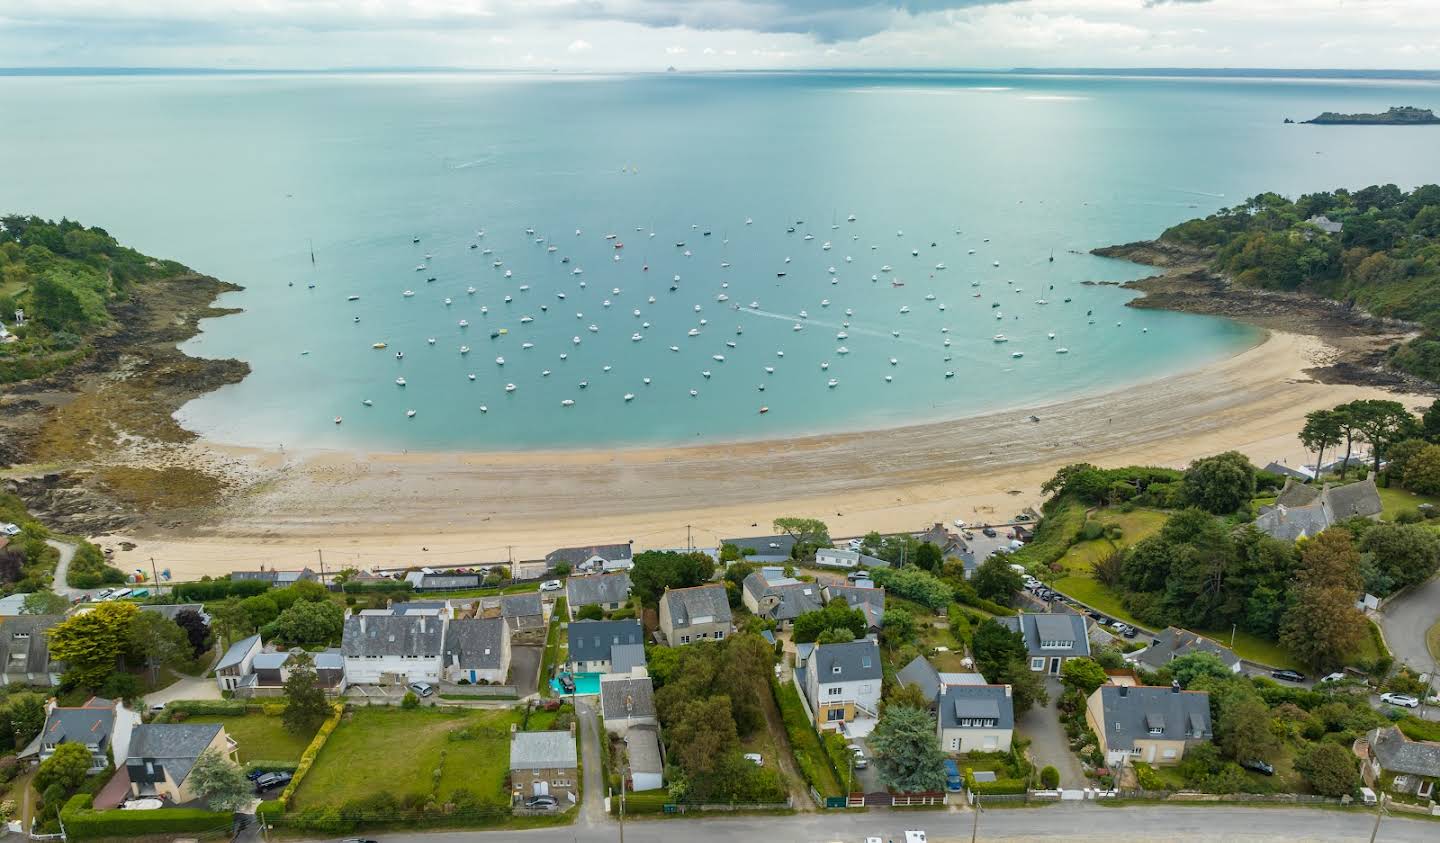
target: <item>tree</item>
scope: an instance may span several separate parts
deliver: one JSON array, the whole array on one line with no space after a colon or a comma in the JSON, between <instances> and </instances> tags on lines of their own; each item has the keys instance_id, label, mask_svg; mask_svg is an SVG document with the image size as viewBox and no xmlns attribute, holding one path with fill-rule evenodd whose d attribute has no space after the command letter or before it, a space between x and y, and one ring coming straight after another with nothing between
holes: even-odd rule
<instances>
[{"instance_id":1,"label":"tree","mask_svg":"<svg viewBox=\"0 0 1440 843\"><path fill-rule=\"evenodd\" d=\"M781 517L774 520L773 527L776 531L790 536L794 541L792 552L792 558L803 559L813 556L814 549L829 545L830 539L827 525L822 521L811 518Z\"/></svg>"},{"instance_id":2,"label":"tree","mask_svg":"<svg viewBox=\"0 0 1440 843\"><path fill-rule=\"evenodd\" d=\"M807 643L817 641L825 631L843 629L850 633L853 639L865 635L867 624L864 613L857 609L852 609L844 599L838 598L832 600L821 609L805 613L796 618L793 625L793 640L797 643Z\"/></svg>"},{"instance_id":3,"label":"tree","mask_svg":"<svg viewBox=\"0 0 1440 843\"><path fill-rule=\"evenodd\" d=\"M1340 405L1332 410L1334 422L1338 426L1345 443L1345 455L1341 463L1340 476L1343 481L1347 474L1355 440L1360 437L1360 414L1353 405L1358 402L1353 402ZM1320 473L1321 467L1317 465L1317 478Z\"/></svg>"},{"instance_id":4,"label":"tree","mask_svg":"<svg viewBox=\"0 0 1440 843\"><path fill-rule=\"evenodd\" d=\"M254 797L254 785L246 776L242 768L214 750L208 749L198 755L186 781L197 796L207 801L212 811L235 812L249 806Z\"/></svg>"},{"instance_id":5,"label":"tree","mask_svg":"<svg viewBox=\"0 0 1440 843\"><path fill-rule=\"evenodd\" d=\"M1369 399L1351 402L1358 432L1371 446L1372 453L1373 471L1378 475L1383 454L1390 445L1404 438L1405 434L1411 431L1415 424L1414 418L1401 402Z\"/></svg>"},{"instance_id":6,"label":"tree","mask_svg":"<svg viewBox=\"0 0 1440 843\"><path fill-rule=\"evenodd\" d=\"M1324 796L1339 797L1353 794L1360 784L1356 758L1348 748L1332 742L1316 742L1310 744L1296 760L1295 765L1317 793Z\"/></svg>"},{"instance_id":7,"label":"tree","mask_svg":"<svg viewBox=\"0 0 1440 843\"><path fill-rule=\"evenodd\" d=\"M43 729L47 716L44 699L35 693L15 693L8 697L8 719L3 725L13 737L13 745L17 748L24 748Z\"/></svg>"},{"instance_id":8,"label":"tree","mask_svg":"<svg viewBox=\"0 0 1440 843\"><path fill-rule=\"evenodd\" d=\"M232 642L244 635L249 634L255 629L250 619L250 615L243 607L243 599L232 596L221 601L209 611L216 634L224 641Z\"/></svg>"},{"instance_id":9,"label":"tree","mask_svg":"<svg viewBox=\"0 0 1440 843\"><path fill-rule=\"evenodd\" d=\"M84 780L93 763L91 752L81 743L68 741L59 744L52 755L40 764L34 779L34 787L42 792L54 785L59 785L68 793L78 788Z\"/></svg>"},{"instance_id":10,"label":"tree","mask_svg":"<svg viewBox=\"0 0 1440 843\"><path fill-rule=\"evenodd\" d=\"M1209 652L1197 651L1173 659L1165 665L1172 679L1178 682L1182 688L1189 688L1200 677L1208 676L1225 680L1233 675L1218 655Z\"/></svg>"},{"instance_id":11,"label":"tree","mask_svg":"<svg viewBox=\"0 0 1440 843\"><path fill-rule=\"evenodd\" d=\"M602 620L604 616L604 611L599 604L590 604L580 608L576 613L577 620Z\"/></svg>"},{"instance_id":12,"label":"tree","mask_svg":"<svg viewBox=\"0 0 1440 843\"><path fill-rule=\"evenodd\" d=\"M1305 663L1318 667L1336 667L1359 643L1365 634L1365 618L1353 607L1362 583L1359 570L1360 558L1353 545L1350 532L1332 527L1306 542L1301 554L1301 564L1291 590L1292 604L1281 622L1280 642L1293 654Z\"/></svg>"},{"instance_id":13,"label":"tree","mask_svg":"<svg viewBox=\"0 0 1440 843\"><path fill-rule=\"evenodd\" d=\"M198 657L206 651L210 644L211 630L200 613L192 609L185 609L176 614L174 622L184 631L191 646L193 656Z\"/></svg>"},{"instance_id":14,"label":"tree","mask_svg":"<svg viewBox=\"0 0 1440 843\"><path fill-rule=\"evenodd\" d=\"M885 610L882 616L882 635L886 640L898 644L915 640L917 631L917 625L912 613L906 609L899 607Z\"/></svg>"},{"instance_id":15,"label":"tree","mask_svg":"<svg viewBox=\"0 0 1440 843\"><path fill-rule=\"evenodd\" d=\"M1107 675L1104 668L1096 662L1088 658L1072 658L1066 660L1061 669L1061 680L1063 684L1078 691L1082 696L1087 697L1107 681Z\"/></svg>"},{"instance_id":16,"label":"tree","mask_svg":"<svg viewBox=\"0 0 1440 843\"><path fill-rule=\"evenodd\" d=\"M1316 452L1316 464L1318 474L1318 467L1324 464L1323 456L1326 449L1339 445L1344 439L1341 420L1333 410L1320 409L1307 414L1305 424L1299 434L1299 438L1303 446Z\"/></svg>"},{"instance_id":17,"label":"tree","mask_svg":"<svg viewBox=\"0 0 1440 843\"><path fill-rule=\"evenodd\" d=\"M928 712L922 709L891 705L886 708L867 741L875 754L875 761L882 784L895 791L903 793L929 792L943 790L945 786L944 755L939 747L935 722Z\"/></svg>"},{"instance_id":18,"label":"tree","mask_svg":"<svg viewBox=\"0 0 1440 843\"><path fill-rule=\"evenodd\" d=\"M815 644L825 644L848 643L856 640L857 636L849 629L843 628L832 628L824 630L817 638Z\"/></svg>"},{"instance_id":19,"label":"tree","mask_svg":"<svg viewBox=\"0 0 1440 843\"><path fill-rule=\"evenodd\" d=\"M1011 567L1009 553L994 553L977 568L971 581L977 593L983 598L1008 606L1012 604L1016 594L1025 587L1022 575Z\"/></svg>"},{"instance_id":20,"label":"tree","mask_svg":"<svg viewBox=\"0 0 1440 843\"><path fill-rule=\"evenodd\" d=\"M707 583L714 574L714 560L706 553L683 553L671 551L647 551L634 556L634 567L629 571L632 595L638 598L644 606L655 607L666 589L691 587Z\"/></svg>"},{"instance_id":21,"label":"tree","mask_svg":"<svg viewBox=\"0 0 1440 843\"><path fill-rule=\"evenodd\" d=\"M972 648L977 669L992 684L1002 683L1009 665L1015 660L1025 660L1028 652L1023 635L1004 626L992 618L984 621L976 629L973 637Z\"/></svg>"},{"instance_id":22,"label":"tree","mask_svg":"<svg viewBox=\"0 0 1440 843\"><path fill-rule=\"evenodd\" d=\"M667 727L671 754L678 758L682 768L692 777L706 776L714 771L720 759L738 749L739 741L729 698L723 694L701 699L690 699L680 702L673 712Z\"/></svg>"},{"instance_id":23,"label":"tree","mask_svg":"<svg viewBox=\"0 0 1440 843\"><path fill-rule=\"evenodd\" d=\"M883 586L896 596L917 602L937 612L945 610L954 599L954 589L948 584L931 574L913 567L901 568L878 568L871 571L874 581Z\"/></svg>"},{"instance_id":24,"label":"tree","mask_svg":"<svg viewBox=\"0 0 1440 843\"><path fill-rule=\"evenodd\" d=\"M1013 659L1003 668L1002 683L1011 685L1013 710L1017 717L1029 711L1032 707L1048 705L1050 698L1041 673L1030 670L1026 659Z\"/></svg>"},{"instance_id":25,"label":"tree","mask_svg":"<svg viewBox=\"0 0 1440 843\"><path fill-rule=\"evenodd\" d=\"M407 710L412 710L418 708L420 703L419 697L412 691L407 690L401 701L401 708Z\"/></svg>"},{"instance_id":26,"label":"tree","mask_svg":"<svg viewBox=\"0 0 1440 843\"><path fill-rule=\"evenodd\" d=\"M1040 780L1042 787L1048 790L1054 790L1058 788L1059 784L1059 775L1058 771L1055 767L1046 765L1040 772Z\"/></svg>"},{"instance_id":27,"label":"tree","mask_svg":"<svg viewBox=\"0 0 1440 843\"><path fill-rule=\"evenodd\" d=\"M86 613L73 616L49 629L49 648L52 660L67 663L67 677L77 685L93 688L100 686L129 648L131 619L140 612L132 602L107 602Z\"/></svg>"},{"instance_id":28,"label":"tree","mask_svg":"<svg viewBox=\"0 0 1440 843\"><path fill-rule=\"evenodd\" d=\"M1186 470L1182 482L1182 488L1188 502L1214 514L1227 514L1235 512L1250 501L1254 496L1256 488L1256 470L1247 457L1237 451L1228 451L1215 456L1197 460Z\"/></svg>"},{"instance_id":29,"label":"tree","mask_svg":"<svg viewBox=\"0 0 1440 843\"><path fill-rule=\"evenodd\" d=\"M1391 586L1390 590L1380 596L1427 580L1440 569L1440 534L1425 526L1381 523L1368 528L1359 544L1367 562L1384 573Z\"/></svg>"},{"instance_id":30,"label":"tree","mask_svg":"<svg viewBox=\"0 0 1440 843\"><path fill-rule=\"evenodd\" d=\"M895 683L881 703L881 712L882 716L888 706L897 706L923 710L927 710L933 702L919 685Z\"/></svg>"},{"instance_id":31,"label":"tree","mask_svg":"<svg viewBox=\"0 0 1440 843\"><path fill-rule=\"evenodd\" d=\"M304 736L312 734L331 715L331 709L319 684L312 655L298 650L292 652L288 660L288 676L284 683L285 708L282 714L282 721L286 729L296 735Z\"/></svg>"},{"instance_id":32,"label":"tree","mask_svg":"<svg viewBox=\"0 0 1440 843\"><path fill-rule=\"evenodd\" d=\"M281 613L275 621L277 634L285 641L291 643L327 643L339 638L343 629L344 609L329 600L321 602L304 601L295 603Z\"/></svg>"},{"instance_id":33,"label":"tree","mask_svg":"<svg viewBox=\"0 0 1440 843\"><path fill-rule=\"evenodd\" d=\"M918 567L937 574L943 564L943 553L940 547L930 542L924 542L917 547L912 562Z\"/></svg>"},{"instance_id":34,"label":"tree","mask_svg":"<svg viewBox=\"0 0 1440 843\"><path fill-rule=\"evenodd\" d=\"M1407 460L1405 468L1405 482L1407 488L1420 494L1433 495L1440 494L1440 445L1429 445L1416 453Z\"/></svg>"},{"instance_id":35,"label":"tree","mask_svg":"<svg viewBox=\"0 0 1440 843\"><path fill-rule=\"evenodd\" d=\"M1440 444L1440 399L1436 399L1423 415L1421 422L1421 432L1424 438L1430 442Z\"/></svg>"},{"instance_id":36,"label":"tree","mask_svg":"<svg viewBox=\"0 0 1440 843\"><path fill-rule=\"evenodd\" d=\"M1267 706L1257 696L1247 695L1231 700L1221 706L1215 729L1217 741L1226 754L1238 761L1269 758L1279 747L1278 740L1270 728L1270 718Z\"/></svg>"},{"instance_id":37,"label":"tree","mask_svg":"<svg viewBox=\"0 0 1440 843\"><path fill-rule=\"evenodd\" d=\"M141 611L134 614L130 622L129 636L129 651L151 669L152 681L158 680L160 667L176 667L192 657L192 650L185 632L174 622L158 613Z\"/></svg>"},{"instance_id":38,"label":"tree","mask_svg":"<svg viewBox=\"0 0 1440 843\"><path fill-rule=\"evenodd\" d=\"M50 590L41 590L27 594L22 602L21 613L37 615L63 614L69 607L69 602L63 597Z\"/></svg>"},{"instance_id":39,"label":"tree","mask_svg":"<svg viewBox=\"0 0 1440 843\"><path fill-rule=\"evenodd\" d=\"M274 621L278 617L280 609L275 600L267 595L254 595L240 600L239 605L244 612L248 620L248 629L254 630Z\"/></svg>"}]
</instances>

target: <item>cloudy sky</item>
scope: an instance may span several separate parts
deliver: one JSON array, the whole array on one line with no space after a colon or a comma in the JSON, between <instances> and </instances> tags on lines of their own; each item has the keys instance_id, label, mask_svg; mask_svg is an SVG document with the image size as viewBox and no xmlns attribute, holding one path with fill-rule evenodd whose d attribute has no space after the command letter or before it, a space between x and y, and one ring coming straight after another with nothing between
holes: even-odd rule
<instances>
[{"instance_id":1,"label":"cloudy sky","mask_svg":"<svg viewBox=\"0 0 1440 843\"><path fill-rule=\"evenodd\" d=\"M0 0L0 66L165 66L263 68L383 67L554 68L577 70L848 67L1008 68L1012 66L1370 68L1440 69L1440 0L151 0L149 0Z\"/></svg>"}]
</instances>

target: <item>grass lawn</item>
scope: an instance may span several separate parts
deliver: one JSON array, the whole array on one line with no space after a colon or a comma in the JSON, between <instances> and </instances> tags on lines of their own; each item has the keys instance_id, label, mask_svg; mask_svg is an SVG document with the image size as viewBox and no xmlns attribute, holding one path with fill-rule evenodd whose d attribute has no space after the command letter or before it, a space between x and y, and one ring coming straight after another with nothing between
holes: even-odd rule
<instances>
[{"instance_id":1,"label":"grass lawn","mask_svg":"<svg viewBox=\"0 0 1440 843\"><path fill-rule=\"evenodd\" d=\"M285 729L281 717L258 714L248 714L239 716L209 715L189 717L185 722L198 724L223 723L227 732L238 745L239 758L242 763L259 760L297 762L314 735L314 731L298 736Z\"/></svg>"},{"instance_id":2,"label":"grass lawn","mask_svg":"<svg viewBox=\"0 0 1440 843\"><path fill-rule=\"evenodd\" d=\"M408 710L376 707L356 710L334 731L296 795L299 806L338 805L385 791L398 796L405 792L446 798L457 789L466 788L483 801L498 805L509 804L504 782L508 773L510 725L519 722L523 713L512 709L448 711L432 709ZM383 764L384 775L365 775ZM438 784L433 773L439 769ZM461 740L461 732L471 736Z\"/></svg>"},{"instance_id":3,"label":"grass lawn","mask_svg":"<svg viewBox=\"0 0 1440 843\"><path fill-rule=\"evenodd\" d=\"M1068 576L1089 575L1092 563L1101 560L1115 551L1124 549L1159 532L1170 515L1160 510L1137 509L1128 513L1111 510L1098 511L1090 520L1103 524L1116 524L1122 529L1124 535L1117 541L1101 539L1076 543L1058 560Z\"/></svg>"},{"instance_id":4,"label":"grass lawn","mask_svg":"<svg viewBox=\"0 0 1440 843\"><path fill-rule=\"evenodd\" d=\"M843 790L818 736L805 714L798 692L793 683L787 682L777 686L777 696L781 717L788 736L797 765L822 796L840 796L848 791Z\"/></svg>"},{"instance_id":5,"label":"grass lawn","mask_svg":"<svg viewBox=\"0 0 1440 843\"><path fill-rule=\"evenodd\" d=\"M1440 497L1421 495L1399 488L1382 488L1377 489L1383 505L1381 519L1388 521L1394 520L1399 513L1409 510L1417 510L1420 504L1425 503L1440 507Z\"/></svg>"}]
</instances>

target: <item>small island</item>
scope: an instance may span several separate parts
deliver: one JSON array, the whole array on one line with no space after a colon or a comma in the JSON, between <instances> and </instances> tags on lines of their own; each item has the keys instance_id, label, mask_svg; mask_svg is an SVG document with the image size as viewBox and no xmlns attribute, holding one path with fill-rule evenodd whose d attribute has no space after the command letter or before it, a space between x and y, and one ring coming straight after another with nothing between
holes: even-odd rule
<instances>
[{"instance_id":1,"label":"small island","mask_svg":"<svg viewBox=\"0 0 1440 843\"><path fill-rule=\"evenodd\" d=\"M1334 112L1326 112L1313 119L1304 122L1309 124L1328 125L1426 125L1440 124L1440 119L1434 114L1433 110L1409 106L1390 107L1385 113L1363 113L1345 114Z\"/></svg>"}]
</instances>

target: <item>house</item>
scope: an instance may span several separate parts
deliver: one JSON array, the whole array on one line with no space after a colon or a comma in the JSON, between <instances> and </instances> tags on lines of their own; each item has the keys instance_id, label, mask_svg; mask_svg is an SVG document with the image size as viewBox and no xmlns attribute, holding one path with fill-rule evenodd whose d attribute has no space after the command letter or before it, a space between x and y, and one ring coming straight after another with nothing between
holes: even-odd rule
<instances>
[{"instance_id":1,"label":"house","mask_svg":"<svg viewBox=\"0 0 1440 843\"><path fill-rule=\"evenodd\" d=\"M791 562L795 539L791 536L785 535L743 538L727 538L721 540L721 546L732 545L739 549L745 561L754 564Z\"/></svg>"},{"instance_id":2,"label":"house","mask_svg":"<svg viewBox=\"0 0 1440 843\"><path fill-rule=\"evenodd\" d=\"M222 691L235 690L244 676L251 673L253 660L261 650L261 636L257 634L231 644L217 664L214 672L218 686Z\"/></svg>"},{"instance_id":3,"label":"house","mask_svg":"<svg viewBox=\"0 0 1440 843\"><path fill-rule=\"evenodd\" d=\"M361 614L374 615L425 615L448 619L456 616L451 601L431 600L414 600L402 602L391 602L388 608L376 610L372 609L362 610Z\"/></svg>"},{"instance_id":4,"label":"house","mask_svg":"<svg viewBox=\"0 0 1440 843\"><path fill-rule=\"evenodd\" d=\"M638 620L631 619L616 621L578 621L569 624L567 628L569 652L568 661L576 673L608 673L612 671L612 650L619 645L637 645L641 647L643 661L643 628Z\"/></svg>"},{"instance_id":5,"label":"house","mask_svg":"<svg viewBox=\"0 0 1440 843\"><path fill-rule=\"evenodd\" d=\"M627 766L631 780L630 789L634 791L644 791L657 790L663 787L663 762L657 728L653 726L634 726L625 735Z\"/></svg>"},{"instance_id":6,"label":"house","mask_svg":"<svg viewBox=\"0 0 1440 843\"><path fill-rule=\"evenodd\" d=\"M958 685L945 687L938 700L937 727L939 741L942 751L951 753L986 752L1009 752L1015 723L1011 685L981 685Z\"/></svg>"},{"instance_id":7,"label":"house","mask_svg":"<svg viewBox=\"0 0 1440 843\"><path fill-rule=\"evenodd\" d=\"M318 579L314 571L307 567L299 571L279 571L275 570L243 571L235 571L230 574L231 581L242 581L246 580L266 582L278 588L286 587L301 581L314 581Z\"/></svg>"},{"instance_id":8,"label":"house","mask_svg":"<svg viewBox=\"0 0 1440 843\"><path fill-rule=\"evenodd\" d=\"M0 598L0 618L18 617L24 614L23 605L29 593L18 592L13 594ZM9 538L0 532L0 549L4 548L9 542ZM0 527L3 527L3 522L0 522Z\"/></svg>"},{"instance_id":9,"label":"house","mask_svg":"<svg viewBox=\"0 0 1440 843\"><path fill-rule=\"evenodd\" d=\"M503 618L512 631L545 630L543 602L539 592L530 592L481 599L481 615L488 617L492 610L498 611L498 616Z\"/></svg>"},{"instance_id":10,"label":"house","mask_svg":"<svg viewBox=\"0 0 1440 843\"><path fill-rule=\"evenodd\" d=\"M889 567L889 563L884 560L863 554L856 550L832 548L817 549L815 556L815 564L819 567L846 569L856 569L885 568Z\"/></svg>"},{"instance_id":11,"label":"house","mask_svg":"<svg viewBox=\"0 0 1440 843\"><path fill-rule=\"evenodd\" d=\"M0 621L0 661L3 665L5 683L44 686L58 685L64 669L63 663L51 663L48 647L48 630L65 619L63 615L19 615Z\"/></svg>"},{"instance_id":12,"label":"house","mask_svg":"<svg viewBox=\"0 0 1440 843\"><path fill-rule=\"evenodd\" d=\"M109 766L112 756L123 757L141 720L140 715L126 708L122 702L96 697L92 697L79 706L59 706L53 697L47 702L45 723L39 735L20 753L20 757L36 757L40 763L50 758L62 743L76 743L84 745L91 754L90 774L99 773Z\"/></svg>"},{"instance_id":13,"label":"house","mask_svg":"<svg viewBox=\"0 0 1440 843\"><path fill-rule=\"evenodd\" d=\"M605 573L610 573L630 570L634 566L632 547L629 543L580 547L560 548L546 555L545 560L549 569L553 569L561 563L568 564L571 570L580 572L599 571Z\"/></svg>"},{"instance_id":14,"label":"house","mask_svg":"<svg viewBox=\"0 0 1440 843\"><path fill-rule=\"evenodd\" d=\"M1139 664L1150 670L1158 670L1176 658L1198 652L1206 652L1217 656L1232 673L1241 673L1241 660L1233 651L1212 640L1193 632L1175 627L1169 627L1151 638L1149 645L1143 649L1125 655L1125 660L1134 664Z\"/></svg>"},{"instance_id":15,"label":"house","mask_svg":"<svg viewBox=\"0 0 1440 843\"><path fill-rule=\"evenodd\" d=\"M1292 479L1305 483L1314 480L1316 476L1314 470L1307 466L1292 467L1279 462L1272 461L1264 467L1262 471Z\"/></svg>"},{"instance_id":16,"label":"house","mask_svg":"<svg viewBox=\"0 0 1440 843\"><path fill-rule=\"evenodd\" d=\"M204 603L185 603L181 604L147 604L139 606L141 610L155 612L174 622L177 615L185 611L192 611L199 615L208 627L211 623L211 618L205 610Z\"/></svg>"},{"instance_id":17,"label":"house","mask_svg":"<svg viewBox=\"0 0 1440 843\"><path fill-rule=\"evenodd\" d=\"M784 569L778 566L767 566L749 574L743 582L742 593L742 602L754 615L776 621L781 628L785 628L799 615L822 608L823 604L820 587L816 584L785 576Z\"/></svg>"},{"instance_id":18,"label":"house","mask_svg":"<svg viewBox=\"0 0 1440 843\"><path fill-rule=\"evenodd\" d=\"M1434 800L1436 784L1440 782L1440 743L1428 741L1411 741L1395 726L1372 729L1357 746L1362 762L1370 764L1368 771L1376 779L1389 776L1390 782L1387 791Z\"/></svg>"},{"instance_id":19,"label":"house","mask_svg":"<svg viewBox=\"0 0 1440 843\"><path fill-rule=\"evenodd\" d=\"M569 577L566 581L567 608L570 620L575 620L580 609L590 605L597 605L606 612L618 610L628 601L631 585L629 573L621 572L595 576Z\"/></svg>"},{"instance_id":20,"label":"house","mask_svg":"<svg viewBox=\"0 0 1440 843\"><path fill-rule=\"evenodd\" d=\"M999 622L1013 631L1019 630L1024 636L1031 671L1058 675L1063 662L1071 658L1086 657L1090 656L1090 645L1086 630L1085 618L1071 613L1038 614L1021 612L1015 616L996 618Z\"/></svg>"},{"instance_id":21,"label":"house","mask_svg":"<svg viewBox=\"0 0 1440 843\"><path fill-rule=\"evenodd\" d=\"M463 618L446 621L444 636L445 659L442 677L452 682L503 684L508 678L511 656L510 628L503 618Z\"/></svg>"},{"instance_id":22,"label":"house","mask_svg":"<svg viewBox=\"0 0 1440 843\"><path fill-rule=\"evenodd\" d=\"M866 616L867 628L871 631L879 631L883 625L883 616L885 609L885 591L883 587L871 585L849 585L827 584L822 587L822 595L826 603L835 600L843 600L850 608L860 610Z\"/></svg>"},{"instance_id":23,"label":"house","mask_svg":"<svg viewBox=\"0 0 1440 843\"><path fill-rule=\"evenodd\" d=\"M933 704L948 688L955 686L974 686L987 684L983 676L977 673L943 673L938 671L929 660L922 656L918 656L895 674L895 681L901 685L916 685Z\"/></svg>"},{"instance_id":24,"label":"house","mask_svg":"<svg viewBox=\"0 0 1440 843\"><path fill-rule=\"evenodd\" d=\"M1188 747L1208 741L1213 737L1208 692L1182 691L1175 682L1171 687L1112 685L1102 685L1087 698L1086 722L1097 737L1108 766L1121 766L1129 760L1163 765L1179 763Z\"/></svg>"},{"instance_id":25,"label":"house","mask_svg":"<svg viewBox=\"0 0 1440 843\"><path fill-rule=\"evenodd\" d=\"M285 652L262 651L254 655L248 673L241 675L234 691L236 696L246 698L279 696L283 694L285 682L290 678L294 656L305 651L298 648ZM342 694L347 686L345 671L345 661L340 648L332 648L321 652L310 654L318 686L329 694Z\"/></svg>"},{"instance_id":26,"label":"house","mask_svg":"<svg viewBox=\"0 0 1440 843\"><path fill-rule=\"evenodd\" d=\"M341 646L347 680L352 684L403 684L417 682L438 682L444 672L444 656L445 618L425 613L397 615L363 613L345 618Z\"/></svg>"},{"instance_id":27,"label":"house","mask_svg":"<svg viewBox=\"0 0 1440 843\"><path fill-rule=\"evenodd\" d=\"M1326 234L1337 235L1343 231L1343 222L1332 221L1324 215L1315 215L1306 220L1308 223L1318 228Z\"/></svg>"},{"instance_id":28,"label":"house","mask_svg":"<svg viewBox=\"0 0 1440 843\"><path fill-rule=\"evenodd\" d=\"M686 588L669 589L662 594L659 603L659 629L668 645L679 646L701 640L722 640L732 630L732 616L725 587L719 583Z\"/></svg>"},{"instance_id":29,"label":"house","mask_svg":"<svg viewBox=\"0 0 1440 843\"><path fill-rule=\"evenodd\" d=\"M516 799L545 795L566 799L573 805L578 799L579 791L578 760L574 732L567 730L520 732L512 725L509 766L511 783Z\"/></svg>"},{"instance_id":30,"label":"house","mask_svg":"<svg viewBox=\"0 0 1440 843\"><path fill-rule=\"evenodd\" d=\"M881 692L882 671L878 644L872 638L850 642L817 645L807 660L804 676L806 693L817 728L838 728L858 719L877 719Z\"/></svg>"},{"instance_id":31,"label":"house","mask_svg":"<svg viewBox=\"0 0 1440 843\"><path fill-rule=\"evenodd\" d=\"M634 726L658 726L652 680L642 670L629 673L607 673L600 677L600 694L601 710L606 731L622 736Z\"/></svg>"},{"instance_id":32,"label":"house","mask_svg":"<svg viewBox=\"0 0 1440 843\"><path fill-rule=\"evenodd\" d=\"M129 751L123 760L133 797L158 797L174 805L190 803L197 798L189 780L190 773L200 755L211 750L237 763L237 744L230 738L222 724L153 724L136 726L131 737Z\"/></svg>"},{"instance_id":33,"label":"house","mask_svg":"<svg viewBox=\"0 0 1440 843\"><path fill-rule=\"evenodd\" d=\"M1302 537L1313 537L1334 524L1355 517L1376 518L1381 514L1383 507L1373 475L1364 480L1340 486L1325 485L1317 490L1314 486L1299 483L1293 478L1288 478L1274 505L1261 508L1261 513L1254 522L1257 529L1273 538L1292 542Z\"/></svg>"},{"instance_id":34,"label":"house","mask_svg":"<svg viewBox=\"0 0 1440 843\"><path fill-rule=\"evenodd\" d=\"M421 571L414 571L406 574L405 581L410 583L415 592L442 591L453 591L479 588L483 578L477 574L455 574L429 573Z\"/></svg>"}]
</instances>

